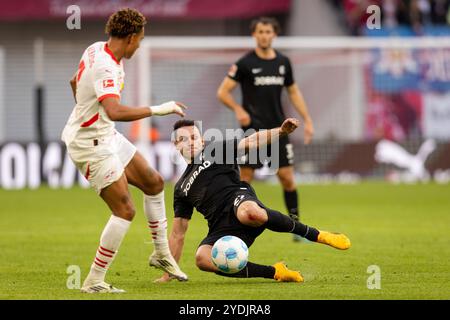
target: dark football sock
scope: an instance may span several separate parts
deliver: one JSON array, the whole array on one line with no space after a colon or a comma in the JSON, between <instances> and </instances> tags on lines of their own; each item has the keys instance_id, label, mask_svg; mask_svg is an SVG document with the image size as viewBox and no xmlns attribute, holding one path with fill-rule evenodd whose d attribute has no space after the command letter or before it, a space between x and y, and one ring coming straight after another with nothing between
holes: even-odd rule
<instances>
[{"instance_id":1,"label":"dark football sock","mask_svg":"<svg viewBox=\"0 0 450 320\"><path fill-rule=\"evenodd\" d=\"M289 216L295 220L299 220L300 216L298 200L298 194L296 190L292 191L288 191L284 190L284 198L285 204L289 214Z\"/></svg>"},{"instance_id":2,"label":"dark football sock","mask_svg":"<svg viewBox=\"0 0 450 320\"><path fill-rule=\"evenodd\" d=\"M312 227L305 225L300 222L295 220L290 217L272 209L266 208L267 213L268 217L268 221L266 222L265 227L270 230L277 232L287 232L296 234L309 240L316 242L319 234L318 230Z\"/></svg>"},{"instance_id":3,"label":"dark football sock","mask_svg":"<svg viewBox=\"0 0 450 320\"><path fill-rule=\"evenodd\" d=\"M251 262L247 262L247 264L245 268L238 272L233 274L229 274L218 271L216 274L227 277L242 278L257 278L255 277L273 279L275 274L275 268L271 266L262 265L253 263Z\"/></svg>"}]
</instances>

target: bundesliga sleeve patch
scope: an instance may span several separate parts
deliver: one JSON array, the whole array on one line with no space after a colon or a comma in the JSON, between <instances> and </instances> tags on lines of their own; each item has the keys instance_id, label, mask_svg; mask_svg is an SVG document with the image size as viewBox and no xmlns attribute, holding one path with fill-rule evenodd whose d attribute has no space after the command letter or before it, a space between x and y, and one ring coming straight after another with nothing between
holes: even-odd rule
<instances>
[{"instance_id":1,"label":"bundesliga sleeve patch","mask_svg":"<svg viewBox=\"0 0 450 320\"><path fill-rule=\"evenodd\" d=\"M114 80L112 79L107 79L103 80L103 87L104 89L112 87L114 87Z\"/></svg>"}]
</instances>

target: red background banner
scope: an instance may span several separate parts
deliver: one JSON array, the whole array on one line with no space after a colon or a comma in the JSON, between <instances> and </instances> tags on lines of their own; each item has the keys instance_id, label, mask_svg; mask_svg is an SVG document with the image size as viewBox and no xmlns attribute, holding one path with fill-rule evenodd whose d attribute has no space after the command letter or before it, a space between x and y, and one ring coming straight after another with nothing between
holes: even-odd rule
<instances>
[{"instance_id":1,"label":"red background banner","mask_svg":"<svg viewBox=\"0 0 450 320\"><path fill-rule=\"evenodd\" d=\"M216 0L118 0L114 1L108 0L26 0L17 1L4 0L0 0L0 20L7 21L55 19L67 18L71 12L67 13L67 8L72 5L80 6L82 18L94 19L107 17L112 13L120 8L127 7L135 8L142 12L145 16L150 16L154 18L204 19L231 18L247 18L266 14L283 13L290 10L291 0Z\"/></svg>"}]
</instances>

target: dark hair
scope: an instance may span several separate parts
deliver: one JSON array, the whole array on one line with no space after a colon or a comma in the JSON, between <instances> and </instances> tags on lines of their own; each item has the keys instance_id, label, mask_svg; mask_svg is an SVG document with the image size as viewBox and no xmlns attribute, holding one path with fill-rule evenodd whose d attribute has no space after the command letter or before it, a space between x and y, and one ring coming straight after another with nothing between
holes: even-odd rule
<instances>
[{"instance_id":1,"label":"dark hair","mask_svg":"<svg viewBox=\"0 0 450 320\"><path fill-rule=\"evenodd\" d=\"M251 33L255 32L256 30L257 24L260 23L265 25L269 24L272 25L273 28L276 35L277 34L278 35L281 31L280 25L276 19L271 17L267 17L263 16L255 19L251 21L250 27Z\"/></svg>"},{"instance_id":2,"label":"dark hair","mask_svg":"<svg viewBox=\"0 0 450 320\"><path fill-rule=\"evenodd\" d=\"M124 38L131 34L140 33L142 29L147 22L145 17L138 11L134 9L130 8L125 8L116 12L110 16L106 24L105 33L112 37Z\"/></svg>"},{"instance_id":3,"label":"dark hair","mask_svg":"<svg viewBox=\"0 0 450 320\"><path fill-rule=\"evenodd\" d=\"M175 131L180 128L182 127L191 126L196 126L196 125L194 120L185 119L181 119L176 122L175 123L173 127L173 131Z\"/></svg>"},{"instance_id":4,"label":"dark hair","mask_svg":"<svg viewBox=\"0 0 450 320\"><path fill-rule=\"evenodd\" d=\"M186 119L183 119L176 121L173 127L171 138L172 141L176 141L176 130L183 127L194 126L200 131L200 129L196 122L194 120Z\"/></svg>"}]
</instances>

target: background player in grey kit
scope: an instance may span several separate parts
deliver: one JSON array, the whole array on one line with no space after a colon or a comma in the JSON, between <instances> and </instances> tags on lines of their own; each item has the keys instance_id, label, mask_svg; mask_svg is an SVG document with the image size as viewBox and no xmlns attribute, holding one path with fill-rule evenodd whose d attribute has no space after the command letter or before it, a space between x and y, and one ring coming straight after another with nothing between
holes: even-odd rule
<instances>
[{"instance_id":1,"label":"background player in grey kit","mask_svg":"<svg viewBox=\"0 0 450 320\"><path fill-rule=\"evenodd\" d=\"M252 128L256 130L276 128L280 126L286 118L281 105L281 95L283 87L287 88L288 95L293 106L303 119L304 131L304 143L309 145L314 132L313 123L302 95L293 77L291 64L288 58L276 50L272 48L272 41L280 31L278 22L274 18L262 17L252 21L251 28L252 35L256 41L256 48L245 55L234 64L220 86L217 93L219 100L235 112L238 121L244 130ZM292 145L287 136L280 139L279 158L279 167L277 174L284 191L284 200L290 216L299 221L298 197L294 174L294 153ZM240 179L249 183L252 181L255 169L262 167L262 159L258 159L258 163L246 163L241 165ZM241 87L243 100L242 105L237 103L231 93L239 83ZM300 240L300 238L294 235L294 240Z\"/></svg>"}]
</instances>

